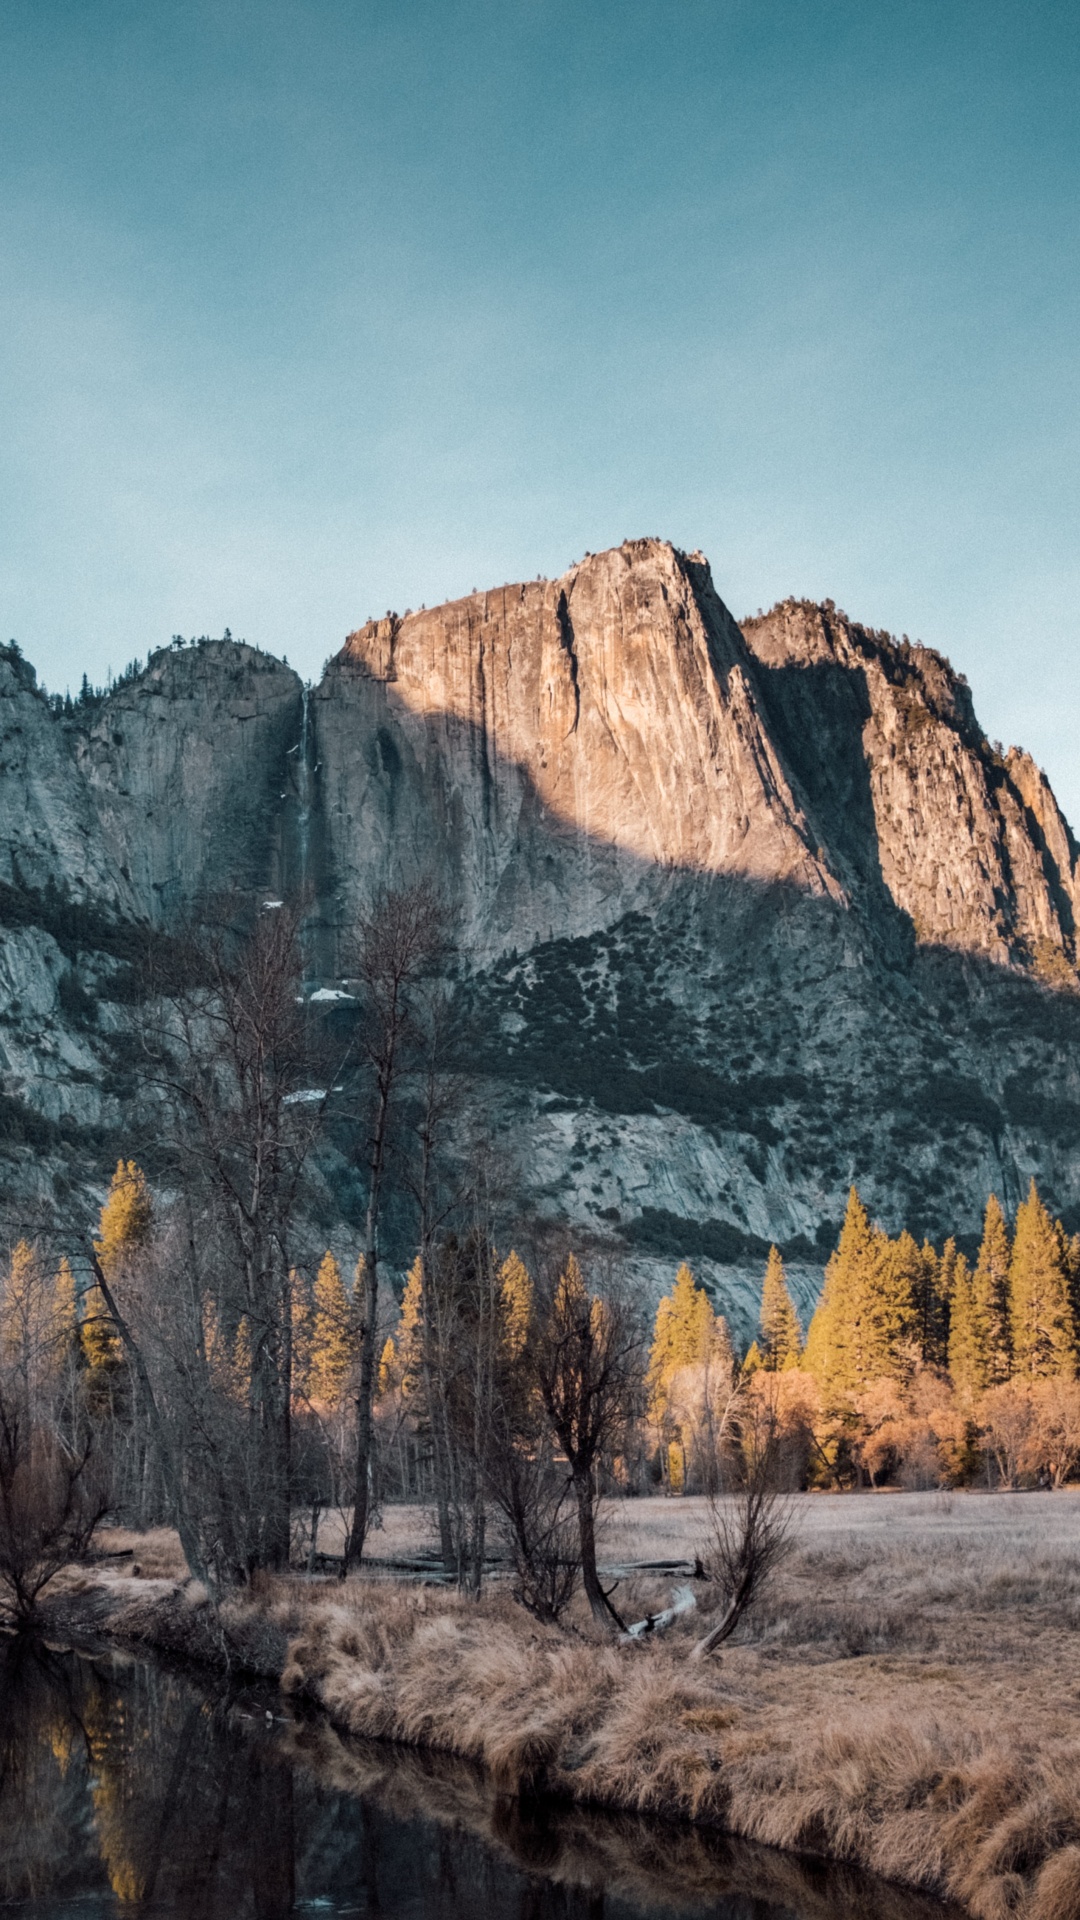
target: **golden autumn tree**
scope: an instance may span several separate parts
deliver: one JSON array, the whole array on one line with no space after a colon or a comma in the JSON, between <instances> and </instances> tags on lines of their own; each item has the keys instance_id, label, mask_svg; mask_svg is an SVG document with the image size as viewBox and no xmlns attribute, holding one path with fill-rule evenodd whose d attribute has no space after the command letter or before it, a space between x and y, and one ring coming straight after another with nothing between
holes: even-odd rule
<instances>
[{"instance_id":1,"label":"golden autumn tree","mask_svg":"<svg viewBox=\"0 0 1080 1920\"><path fill-rule=\"evenodd\" d=\"M93 1247L109 1285L122 1281L129 1264L149 1245L153 1221L151 1196L144 1174L134 1161L118 1161L99 1220L98 1234ZM92 1373L117 1370L122 1358L121 1341L100 1300L92 1296L82 1329L84 1353Z\"/></svg>"},{"instance_id":2,"label":"golden autumn tree","mask_svg":"<svg viewBox=\"0 0 1080 1920\"><path fill-rule=\"evenodd\" d=\"M305 1275L295 1268L289 1274L291 1338L291 1384L294 1401L311 1397L311 1372L314 1334L314 1318L311 1294Z\"/></svg>"},{"instance_id":3,"label":"golden autumn tree","mask_svg":"<svg viewBox=\"0 0 1080 1920\"><path fill-rule=\"evenodd\" d=\"M681 1264L671 1291L658 1304L646 1381L649 1418L659 1433L664 1478L673 1492L684 1491L691 1468L691 1456L698 1456L703 1473L710 1478L714 1469L716 1451L723 1438L733 1389L734 1361L726 1324L714 1311L706 1291L697 1285L688 1264Z\"/></svg>"},{"instance_id":4,"label":"golden autumn tree","mask_svg":"<svg viewBox=\"0 0 1080 1920\"><path fill-rule=\"evenodd\" d=\"M407 1277L396 1331L384 1343L381 1356L378 1383L380 1395L396 1389L406 1397L416 1392L421 1377L423 1362L423 1272L421 1256L417 1255Z\"/></svg>"},{"instance_id":5,"label":"golden autumn tree","mask_svg":"<svg viewBox=\"0 0 1080 1920\"><path fill-rule=\"evenodd\" d=\"M338 1263L332 1252L326 1251L314 1280L309 1385L310 1398L315 1405L335 1409L343 1399L358 1351L355 1314L343 1281Z\"/></svg>"},{"instance_id":6,"label":"golden autumn tree","mask_svg":"<svg viewBox=\"0 0 1080 1920\"><path fill-rule=\"evenodd\" d=\"M1009 1276L1010 1326L1015 1376L1028 1379L1075 1375L1076 1368L1076 1329L1071 1301L1067 1252L1060 1224L1050 1217L1032 1178L1027 1199L1018 1207Z\"/></svg>"},{"instance_id":7,"label":"golden autumn tree","mask_svg":"<svg viewBox=\"0 0 1080 1920\"><path fill-rule=\"evenodd\" d=\"M506 1358L511 1364L520 1360L527 1344L533 1312L533 1290L531 1278L524 1264L516 1252L511 1251L499 1270L499 1304L503 1348Z\"/></svg>"},{"instance_id":8,"label":"golden autumn tree","mask_svg":"<svg viewBox=\"0 0 1080 1920\"><path fill-rule=\"evenodd\" d=\"M109 1280L118 1274L123 1261L149 1243L153 1218L151 1197L145 1175L133 1160L125 1163L121 1158L112 1178L108 1195L101 1212L95 1250Z\"/></svg>"},{"instance_id":9,"label":"golden autumn tree","mask_svg":"<svg viewBox=\"0 0 1080 1920\"><path fill-rule=\"evenodd\" d=\"M36 1248L25 1239L20 1239L12 1250L5 1274L0 1275L0 1361L18 1375L27 1390L45 1338L43 1323L43 1280L41 1266Z\"/></svg>"}]
</instances>

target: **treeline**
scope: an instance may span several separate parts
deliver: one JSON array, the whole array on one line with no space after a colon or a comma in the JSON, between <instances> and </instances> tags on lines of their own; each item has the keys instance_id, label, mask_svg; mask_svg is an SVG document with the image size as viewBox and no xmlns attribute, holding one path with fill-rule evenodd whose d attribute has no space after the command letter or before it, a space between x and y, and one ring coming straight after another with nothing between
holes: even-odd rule
<instances>
[{"instance_id":1,"label":"treeline","mask_svg":"<svg viewBox=\"0 0 1080 1920\"><path fill-rule=\"evenodd\" d=\"M746 1357L746 1371L776 1374L771 1390L789 1433L801 1432L806 1483L960 1485L979 1479L989 1484L1061 1486L1080 1460L1080 1236L1070 1236L1040 1199L1034 1179L1010 1226L995 1195L987 1201L981 1244L973 1265L950 1238L940 1251L904 1232L893 1239L872 1223L853 1188L839 1242L827 1266L824 1291L803 1344L775 1248L770 1258L762 1305L762 1337Z\"/></svg>"}]
</instances>

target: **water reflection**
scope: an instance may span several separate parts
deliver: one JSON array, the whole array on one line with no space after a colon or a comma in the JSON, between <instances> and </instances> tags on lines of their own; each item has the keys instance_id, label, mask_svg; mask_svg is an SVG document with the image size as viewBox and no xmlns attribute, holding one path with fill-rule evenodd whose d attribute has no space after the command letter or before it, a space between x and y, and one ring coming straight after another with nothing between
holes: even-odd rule
<instances>
[{"instance_id":1,"label":"water reflection","mask_svg":"<svg viewBox=\"0 0 1080 1920\"><path fill-rule=\"evenodd\" d=\"M40 1920L161 1915L176 1920L277 1920L295 1913L349 1914L399 1920L657 1920L709 1915L724 1920L941 1920L941 1908L857 1876L683 1828L502 1799L485 1780L457 1763L342 1739L321 1719L288 1719L277 1697L204 1683L152 1664L109 1656L89 1657L0 1642L0 1908Z\"/></svg>"}]
</instances>

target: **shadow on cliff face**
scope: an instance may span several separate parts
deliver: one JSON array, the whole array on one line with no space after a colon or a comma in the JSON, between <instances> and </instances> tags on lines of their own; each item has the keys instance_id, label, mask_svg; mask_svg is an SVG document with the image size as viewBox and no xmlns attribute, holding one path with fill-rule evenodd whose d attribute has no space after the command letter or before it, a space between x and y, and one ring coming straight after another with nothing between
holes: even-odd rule
<instances>
[{"instance_id":1,"label":"shadow on cliff face","mask_svg":"<svg viewBox=\"0 0 1080 1920\"><path fill-rule=\"evenodd\" d=\"M863 747L862 730L873 714L864 670L828 661L773 666L759 659L754 665L758 687L775 738L792 773L814 837L860 910L862 918L884 950L898 959L909 959L915 943L911 917L896 905L882 873L868 759Z\"/></svg>"}]
</instances>

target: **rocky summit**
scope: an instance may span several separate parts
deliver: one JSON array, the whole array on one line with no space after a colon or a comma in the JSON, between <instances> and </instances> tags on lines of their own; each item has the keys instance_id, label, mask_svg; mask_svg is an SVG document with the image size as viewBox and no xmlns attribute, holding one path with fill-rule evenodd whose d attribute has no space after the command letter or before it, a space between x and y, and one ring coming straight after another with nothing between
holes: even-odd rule
<instances>
[{"instance_id":1,"label":"rocky summit","mask_svg":"<svg viewBox=\"0 0 1080 1920\"><path fill-rule=\"evenodd\" d=\"M103 697L50 702L16 651L0 650L0 1141L8 1190L86 1176L123 1146L136 1098L129 1031L130 949L140 927L174 928L222 891L309 899L310 991L336 983L349 926L380 886L434 874L454 908L464 957L458 991L470 1014L469 1093L513 1150L523 1215L566 1219L589 1241L617 1245L651 1290L685 1254L745 1330L770 1240L783 1247L804 1308L816 1292L852 1179L888 1228L974 1236L989 1190L1013 1205L1034 1173L1053 1207L1080 1228L1080 865L1076 843L1044 776L1022 750L1001 751L981 733L967 685L939 654L858 625L829 604L788 601L740 628L719 599L705 558L645 539L583 560L560 579L516 585L359 627L309 691L284 663L228 639L165 649Z\"/></svg>"}]
</instances>

